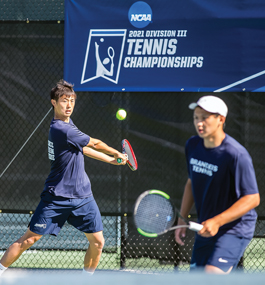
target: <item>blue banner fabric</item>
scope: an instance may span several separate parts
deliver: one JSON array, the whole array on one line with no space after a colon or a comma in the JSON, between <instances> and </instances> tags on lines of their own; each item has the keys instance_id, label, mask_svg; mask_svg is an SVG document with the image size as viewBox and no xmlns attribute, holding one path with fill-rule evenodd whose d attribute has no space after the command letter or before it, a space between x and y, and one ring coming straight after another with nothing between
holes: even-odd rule
<instances>
[{"instance_id":1,"label":"blue banner fabric","mask_svg":"<svg viewBox=\"0 0 265 285\"><path fill-rule=\"evenodd\" d=\"M265 0L224 0L220 1L202 0L162 0L134 1L100 0L96 1L88 0L65 0L64 79L74 84L77 91L187 91L205 92L240 91L265 92Z\"/></svg>"}]
</instances>

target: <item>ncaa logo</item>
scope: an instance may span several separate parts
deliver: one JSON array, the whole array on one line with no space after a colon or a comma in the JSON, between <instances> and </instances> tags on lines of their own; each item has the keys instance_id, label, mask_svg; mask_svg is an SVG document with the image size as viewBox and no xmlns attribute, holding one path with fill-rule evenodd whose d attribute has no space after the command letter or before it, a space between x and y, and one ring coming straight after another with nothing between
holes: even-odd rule
<instances>
[{"instance_id":1,"label":"ncaa logo","mask_svg":"<svg viewBox=\"0 0 265 285\"><path fill-rule=\"evenodd\" d=\"M134 27L139 28L143 28L147 26L152 20L152 11L150 6L146 3L142 1L138 1L131 6L128 13L128 17L130 22Z\"/></svg>"}]
</instances>

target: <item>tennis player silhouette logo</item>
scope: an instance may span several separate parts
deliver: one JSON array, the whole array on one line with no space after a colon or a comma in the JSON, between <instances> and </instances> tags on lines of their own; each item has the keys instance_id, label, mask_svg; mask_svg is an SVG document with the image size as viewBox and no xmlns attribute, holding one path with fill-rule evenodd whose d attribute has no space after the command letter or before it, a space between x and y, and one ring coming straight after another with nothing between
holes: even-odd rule
<instances>
[{"instance_id":1,"label":"tennis player silhouette logo","mask_svg":"<svg viewBox=\"0 0 265 285\"><path fill-rule=\"evenodd\" d=\"M106 57L102 63L99 54L99 46L96 41L95 43L96 63L97 66L96 71L96 76L98 77L106 75L109 76L113 76L113 70L114 66L113 59L115 54L114 49L110 46L107 51L109 57ZM111 62L110 70L107 70L105 66L108 64L109 64L110 60Z\"/></svg>"},{"instance_id":2,"label":"tennis player silhouette logo","mask_svg":"<svg viewBox=\"0 0 265 285\"><path fill-rule=\"evenodd\" d=\"M102 80L103 79L110 81L116 84L118 83L125 42L126 30L118 30L90 30L86 52L81 80L81 84L90 82L90 86L94 86L96 87L100 84L104 84ZM93 83L90 81L96 81Z\"/></svg>"}]
</instances>

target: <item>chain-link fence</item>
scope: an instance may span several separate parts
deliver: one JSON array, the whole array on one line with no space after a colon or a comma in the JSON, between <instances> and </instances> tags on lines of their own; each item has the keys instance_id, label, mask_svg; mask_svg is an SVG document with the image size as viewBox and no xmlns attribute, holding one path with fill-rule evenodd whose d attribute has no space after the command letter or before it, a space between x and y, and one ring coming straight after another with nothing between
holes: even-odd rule
<instances>
[{"instance_id":1,"label":"chain-link fence","mask_svg":"<svg viewBox=\"0 0 265 285\"><path fill-rule=\"evenodd\" d=\"M121 269L145 271L159 271L188 270L194 236L192 232L188 233L185 247L176 246L172 232L155 239L146 238L139 235L134 226L132 216L134 203L139 194L148 189L159 189L168 193L179 207L187 175L184 148L186 140L195 133L192 121L192 113L187 106L204 94L200 93L142 93L117 93L79 92L75 109L72 118L79 129L91 136L102 140L112 147L120 149L121 140L126 137L132 144L137 156L139 169L133 173L128 167L116 167L85 158L86 170L91 180L93 192L102 214L106 244L99 266L100 269ZM50 89L63 75L64 33L64 0L41 0L7 1L2 0L0 10L0 75L1 79L0 100L1 133L0 140L1 159L0 164L1 181L0 218L0 256L8 246L25 232L30 218L38 203L50 166L47 154L47 141L50 122L53 116L49 99ZM265 181L264 172L265 155L263 150L265 142L265 93L245 93L222 93L218 94L227 104L229 108L226 131L247 148L252 156L261 196L261 204L257 209L259 216L255 236L245 253L241 263L245 270L260 271L265 270L264 251L264 223L265 211L263 194ZM66 223L58 237L45 236L23 255L13 266L34 268L82 268L83 260L88 244L84 235ZM125 108L128 113L127 119L119 122L114 115L119 108ZM193 213L190 219L197 219Z\"/></svg>"}]
</instances>

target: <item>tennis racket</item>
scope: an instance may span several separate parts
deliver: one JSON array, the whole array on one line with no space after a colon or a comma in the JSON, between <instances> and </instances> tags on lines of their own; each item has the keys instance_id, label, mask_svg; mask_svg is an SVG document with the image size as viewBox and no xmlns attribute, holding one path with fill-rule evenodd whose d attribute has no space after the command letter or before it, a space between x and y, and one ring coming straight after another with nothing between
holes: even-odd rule
<instances>
[{"instance_id":1,"label":"tennis racket","mask_svg":"<svg viewBox=\"0 0 265 285\"><path fill-rule=\"evenodd\" d=\"M144 192L140 195L136 201L134 211L134 222L139 233L144 236L152 238L156 237L165 233L169 231L184 227L197 232L203 228L203 225L193 222L187 220L181 216L179 212L170 199L170 196L162 191L158 190L149 190ZM183 225L173 226L175 221L177 217L181 218L187 225Z\"/></svg>"},{"instance_id":2,"label":"tennis racket","mask_svg":"<svg viewBox=\"0 0 265 285\"><path fill-rule=\"evenodd\" d=\"M122 153L126 155L128 159L127 161L127 165L131 168L130 169L134 171L137 170L138 166L137 160L133 150L128 140L127 139L123 139L121 145L122 143ZM122 161L122 159L118 158L117 161L119 163L123 162Z\"/></svg>"}]
</instances>

